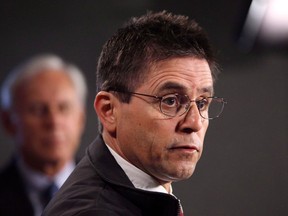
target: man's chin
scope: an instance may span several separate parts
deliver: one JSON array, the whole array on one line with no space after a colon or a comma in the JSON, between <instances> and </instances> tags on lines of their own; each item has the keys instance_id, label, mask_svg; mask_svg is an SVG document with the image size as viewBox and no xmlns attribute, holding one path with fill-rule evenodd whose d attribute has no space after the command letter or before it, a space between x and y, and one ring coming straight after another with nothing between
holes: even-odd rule
<instances>
[{"instance_id":1,"label":"man's chin","mask_svg":"<svg viewBox=\"0 0 288 216\"><path fill-rule=\"evenodd\" d=\"M58 163L62 163L68 160L64 158L63 159L63 155L51 155L43 157L44 158L43 162L48 164L55 165L60 164Z\"/></svg>"}]
</instances>

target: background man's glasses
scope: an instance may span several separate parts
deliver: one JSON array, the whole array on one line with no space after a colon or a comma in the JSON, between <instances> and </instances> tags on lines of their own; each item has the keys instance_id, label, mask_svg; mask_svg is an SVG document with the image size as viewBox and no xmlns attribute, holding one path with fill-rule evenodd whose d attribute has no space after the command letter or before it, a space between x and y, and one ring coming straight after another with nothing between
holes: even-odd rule
<instances>
[{"instance_id":1,"label":"background man's glasses","mask_svg":"<svg viewBox=\"0 0 288 216\"><path fill-rule=\"evenodd\" d=\"M113 90L113 91L121 93L136 95L144 96L153 98L159 101L160 111L165 115L171 117L179 116L183 115L189 111L191 107L191 103L195 102L199 112L202 118L210 120L214 119L220 116L223 111L224 106L227 102L223 98L219 97L201 97L195 100L191 100L187 95L181 95L176 93L172 94L169 94L162 96L151 95L133 92L125 91L121 91Z\"/></svg>"}]
</instances>

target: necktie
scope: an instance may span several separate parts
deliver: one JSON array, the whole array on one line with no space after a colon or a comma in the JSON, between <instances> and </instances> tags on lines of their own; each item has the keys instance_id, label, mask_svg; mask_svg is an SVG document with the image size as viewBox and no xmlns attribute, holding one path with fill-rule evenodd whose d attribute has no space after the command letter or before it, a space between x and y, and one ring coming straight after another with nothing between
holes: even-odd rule
<instances>
[{"instance_id":1,"label":"necktie","mask_svg":"<svg viewBox=\"0 0 288 216\"><path fill-rule=\"evenodd\" d=\"M50 184L41 194L41 202L44 208L47 205L55 193L57 192L58 188L54 182Z\"/></svg>"}]
</instances>

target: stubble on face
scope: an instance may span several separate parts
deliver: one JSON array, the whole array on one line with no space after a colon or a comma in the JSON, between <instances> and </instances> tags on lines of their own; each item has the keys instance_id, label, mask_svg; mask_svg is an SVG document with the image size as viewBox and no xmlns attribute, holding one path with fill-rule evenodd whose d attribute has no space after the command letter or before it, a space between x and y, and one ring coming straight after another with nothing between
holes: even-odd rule
<instances>
[{"instance_id":1,"label":"stubble on face","mask_svg":"<svg viewBox=\"0 0 288 216\"><path fill-rule=\"evenodd\" d=\"M194 108L183 116L171 117L166 116L159 110L159 102L155 103L145 97L137 96L132 95L130 103L123 105L117 134L119 139L118 142L124 155L125 159L161 182L167 182L176 181L189 178L193 173L197 163L201 156L203 143L205 134L208 127L208 119L200 123L198 110ZM186 94L193 99L202 96L202 89L210 89L213 84L211 73L208 65L205 60L190 58L180 58L165 61L153 68L155 71L150 72L145 83L134 91L141 93L162 96L163 92L168 93L180 93ZM162 83L173 83L173 86L179 86L174 88L161 89Z\"/></svg>"}]
</instances>

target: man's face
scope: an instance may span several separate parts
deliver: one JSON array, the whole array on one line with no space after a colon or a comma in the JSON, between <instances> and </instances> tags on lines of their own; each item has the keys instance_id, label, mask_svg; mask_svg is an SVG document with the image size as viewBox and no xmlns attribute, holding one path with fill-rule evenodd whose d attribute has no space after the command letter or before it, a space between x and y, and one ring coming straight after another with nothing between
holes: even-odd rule
<instances>
[{"instance_id":1,"label":"man's face","mask_svg":"<svg viewBox=\"0 0 288 216\"><path fill-rule=\"evenodd\" d=\"M71 81L65 74L49 70L47 70L34 76L29 78L15 88L14 104L11 119L14 128L13 131L19 149L22 153L25 161L31 164L40 163L64 163L73 158L79 144L81 135L83 131L85 117L83 108L80 103L79 98Z\"/></svg>"},{"instance_id":2,"label":"man's face","mask_svg":"<svg viewBox=\"0 0 288 216\"><path fill-rule=\"evenodd\" d=\"M152 98L136 95L132 95L130 103L121 103L121 108L118 114L117 129L117 141L123 157L142 170L162 182L170 182L189 178L193 173L196 165L202 153L204 138L209 122L201 117L195 103L191 103L192 106L188 112L182 116L170 117L165 116L159 109L159 102ZM153 95L162 96L172 93L185 94L192 100L205 96L211 96L213 93L213 82L210 69L206 60L191 58L175 58L158 63L151 69L145 82L135 90L135 92Z\"/></svg>"}]
</instances>

